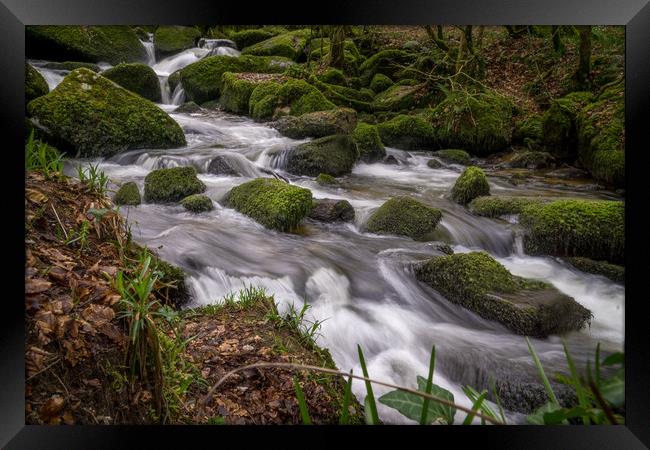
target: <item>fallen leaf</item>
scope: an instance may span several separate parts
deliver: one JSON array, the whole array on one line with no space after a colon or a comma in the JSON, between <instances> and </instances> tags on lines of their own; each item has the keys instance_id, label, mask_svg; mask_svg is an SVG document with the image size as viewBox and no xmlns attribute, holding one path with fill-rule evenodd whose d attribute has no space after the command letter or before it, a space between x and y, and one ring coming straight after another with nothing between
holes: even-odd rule
<instances>
[{"instance_id":1,"label":"fallen leaf","mask_svg":"<svg viewBox=\"0 0 650 450\"><path fill-rule=\"evenodd\" d=\"M62 409L65 403L65 401L63 397L59 395L54 395L44 403L40 409L39 412L41 419L45 422L50 422L54 416L58 415Z\"/></svg>"},{"instance_id":2,"label":"fallen leaf","mask_svg":"<svg viewBox=\"0 0 650 450\"><path fill-rule=\"evenodd\" d=\"M46 291L51 287L52 283L40 278L32 278L26 280L25 285L25 290L26 294L34 294Z\"/></svg>"}]
</instances>

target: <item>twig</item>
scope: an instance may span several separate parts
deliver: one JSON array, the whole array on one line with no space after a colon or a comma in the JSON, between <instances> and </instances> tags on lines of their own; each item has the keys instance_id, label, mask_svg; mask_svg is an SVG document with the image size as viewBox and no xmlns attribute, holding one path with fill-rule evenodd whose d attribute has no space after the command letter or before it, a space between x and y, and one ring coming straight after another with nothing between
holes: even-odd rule
<instances>
[{"instance_id":1,"label":"twig","mask_svg":"<svg viewBox=\"0 0 650 450\"><path fill-rule=\"evenodd\" d=\"M611 424L615 425L619 424L614 415L610 407L604 399L600 391L594 383L593 381L589 381L590 387L598 403L602 409L606 417Z\"/></svg>"},{"instance_id":2,"label":"twig","mask_svg":"<svg viewBox=\"0 0 650 450\"><path fill-rule=\"evenodd\" d=\"M211 398L216 390L224 383L226 379L238 372L250 369L261 368L281 368L293 370L308 370L326 373L363 380L380 385L411 393L457 409L465 412L474 414L478 417L497 425L505 424L489 416L484 415L469 408L456 404L451 401L412 389L403 387L388 383L336 370L316 366L295 364L291 363L256 363L239 367L232 370L227 373L212 386L201 402L203 408Z\"/></svg>"},{"instance_id":3,"label":"twig","mask_svg":"<svg viewBox=\"0 0 650 450\"><path fill-rule=\"evenodd\" d=\"M37 372L30 376L24 381L27 382L34 378L38 375L46 371L58 362L59 362L59 359L60 358L56 357L53 362L46 367Z\"/></svg>"},{"instance_id":4,"label":"twig","mask_svg":"<svg viewBox=\"0 0 650 450\"><path fill-rule=\"evenodd\" d=\"M51 204L51 207L59 224L61 227L63 232L66 239L67 242L68 240L68 236L64 226L63 225L53 204Z\"/></svg>"}]
</instances>

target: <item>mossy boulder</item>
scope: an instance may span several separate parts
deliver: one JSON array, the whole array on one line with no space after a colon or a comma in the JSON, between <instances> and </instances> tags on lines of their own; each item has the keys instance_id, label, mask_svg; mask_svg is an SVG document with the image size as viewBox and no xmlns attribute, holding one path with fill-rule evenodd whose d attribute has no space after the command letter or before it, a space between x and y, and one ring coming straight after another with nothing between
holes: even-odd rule
<instances>
[{"instance_id":1,"label":"mossy boulder","mask_svg":"<svg viewBox=\"0 0 650 450\"><path fill-rule=\"evenodd\" d=\"M187 303L190 298L189 290L185 282L185 272L178 267L168 263L156 256L153 262L155 269L160 275L159 282L165 286L156 290L156 295L161 298L164 303L178 308Z\"/></svg>"},{"instance_id":2,"label":"mossy boulder","mask_svg":"<svg viewBox=\"0 0 650 450\"><path fill-rule=\"evenodd\" d=\"M514 153L508 161L506 165L512 168L541 169L552 167L555 163L555 159L549 152L535 151L520 151Z\"/></svg>"},{"instance_id":3,"label":"mossy boulder","mask_svg":"<svg viewBox=\"0 0 650 450\"><path fill-rule=\"evenodd\" d=\"M380 73L394 79L395 74L400 70L400 66L409 64L414 62L417 57L413 54L407 51L390 49L380 51L371 56L363 62L359 68L359 75L364 86L369 86L375 74Z\"/></svg>"},{"instance_id":4,"label":"mossy boulder","mask_svg":"<svg viewBox=\"0 0 650 450\"><path fill-rule=\"evenodd\" d=\"M259 178L235 187L228 192L224 201L226 206L231 207L255 220L268 228L280 231L289 231L295 228L312 209L312 193L307 189L292 185L276 179L268 178Z\"/></svg>"},{"instance_id":5,"label":"mossy boulder","mask_svg":"<svg viewBox=\"0 0 650 450\"><path fill-rule=\"evenodd\" d=\"M181 199L181 205L187 210L194 213L198 213L210 211L214 209L213 201L207 196L202 194L194 194Z\"/></svg>"},{"instance_id":6,"label":"mossy boulder","mask_svg":"<svg viewBox=\"0 0 650 450\"><path fill-rule=\"evenodd\" d=\"M198 179L196 171L193 167L176 167L159 169L150 172L145 178L144 195L146 202L163 203L177 202L188 196L204 192L206 188L203 182Z\"/></svg>"},{"instance_id":7,"label":"mossy boulder","mask_svg":"<svg viewBox=\"0 0 650 450\"><path fill-rule=\"evenodd\" d=\"M335 68L329 68L324 72L318 76L318 79L323 82L329 84L343 86L347 86L347 80L344 73L340 70Z\"/></svg>"},{"instance_id":8,"label":"mossy boulder","mask_svg":"<svg viewBox=\"0 0 650 450\"><path fill-rule=\"evenodd\" d=\"M64 70L71 71L80 68L85 68L93 71L94 72L100 72L100 67L96 64L85 62L65 61L63 62L50 62L43 65L44 68L56 70Z\"/></svg>"},{"instance_id":9,"label":"mossy boulder","mask_svg":"<svg viewBox=\"0 0 650 450\"><path fill-rule=\"evenodd\" d=\"M338 134L349 134L354 130L357 123L357 114L355 110L348 108L339 108L331 110L319 111L303 114L299 116L285 116L270 125L285 136L296 139L302 139L308 137L318 138Z\"/></svg>"},{"instance_id":10,"label":"mossy boulder","mask_svg":"<svg viewBox=\"0 0 650 450\"><path fill-rule=\"evenodd\" d=\"M189 101L191 102L186 102L184 103L174 110L174 113L188 113L188 114L201 112L202 108L197 104L195 102Z\"/></svg>"},{"instance_id":11,"label":"mossy boulder","mask_svg":"<svg viewBox=\"0 0 650 450\"><path fill-rule=\"evenodd\" d=\"M201 36L201 32L197 27L179 26L173 26L161 25L156 28L154 35L154 46L157 57L162 58L175 54L187 49L194 47Z\"/></svg>"},{"instance_id":12,"label":"mossy boulder","mask_svg":"<svg viewBox=\"0 0 650 450\"><path fill-rule=\"evenodd\" d=\"M451 192L453 200L460 204L465 205L477 197L490 195L490 189L487 179L483 170L475 166L471 166L466 168L456 181Z\"/></svg>"},{"instance_id":13,"label":"mossy boulder","mask_svg":"<svg viewBox=\"0 0 650 450\"><path fill-rule=\"evenodd\" d=\"M576 268L584 272L600 275L604 276L615 282L621 283L625 283L625 268L622 266L609 263L605 261L598 261L582 257L568 257L562 259Z\"/></svg>"},{"instance_id":14,"label":"mossy boulder","mask_svg":"<svg viewBox=\"0 0 650 450\"><path fill-rule=\"evenodd\" d=\"M296 116L308 113L335 109L336 105L326 99L318 89L301 79L290 79L281 84L275 83L262 83L254 89L249 100L249 113L256 120L276 119L281 116L289 114Z\"/></svg>"},{"instance_id":15,"label":"mossy boulder","mask_svg":"<svg viewBox=\"0 0 650 450\"><path fill-rule=\"evenodd\" d=\"M237 114L248 114L249 110L249 100L254 89L261 83L274 82L280 83L283 79L281 74L237 73L226 72L222 76L222 82L221 95L219 102L225 110Z\"/></svg>"},{"instance_id":16,"label":"mossy boulder","mask_svg":"<svg viewBox=\"0 0 650 450\"><path fill-rule=\"evenodd\" d=\"M323 83L317 77L313 76L309 78L309 83L319 89L326 98L337 106L352 108L360 112L371 112L373 95L370 93L364 93L353 88L331 84Z\"/></svg>"},{"instance_id":17,"label":"mossy boulder","mask_svg":"<svg viewBox=\"0 0 650 450\"><path fill-rule=\"evenodd\" d=\"M487 319L499 322L517 334L538 337L545 337L552 334L559 334L582 329L591 319L592 313L570 297L560 292L548 283L514 276L504 267L485 252L473 252L435 257L415 268L416 278L441 293L450 301L470 310Z\"/></svg>"},{"instance_id":18,"label":"mossy boulder","mask_svg":"<svg viewBox=\"0 0 650 450\"><path fill-rule=\"evenodd\" d=\"M135 182L127 182L120 187L117 192L113 200L116 205L124 205L133 206L141 204L141 197L138 186Z\"/></svg>"},{"instance_id":19,"label":"mossy boulder","mask_svg":"<svg viewBox=\"0 0 650 450\"><path fill-rule=\"evenodd\" d=\"M466 151L458 149L442 149L432 153L442 160L448 163L458 164L463 165L471 165L471 157Z\"/></svg>"},{"instance_id":20,"label":"mossy boulder","mask_svg":"<svg viewBox=\"0 0 650 450\"><path fill-rule=\"evenodd\" d=\"M290 61L279 57L262 57L245 55L236 58L228 56L209 56L187 66L179 71L178 80L182 83L187 99L200 104L211 100L215 100L219 98L223 84L222 75L227 72L281 73L285 70Z\"/></svg>"},{"instance_id":21,"label":"mossy boulder","mask_svg":"<svg viewBox=\"0 0 650 450\"><path fill-rule=\"evenodd\" d=\"M428 119L433 127L435 145L439 148L459 148L480 156L491 154L503 150L510 145L512 137L512 118L513 106L512 101L490 90L472 94L462 91L452 92L434 108L428 114Z\"/></svg>"},{"instance_id":22,"label":"mossy boulder","mask_svg":"<svg viewBox=\"0 0 650 450\"><path fill-rule=\"evenodd\" d=\"M444 165L439 159L433 158L427 161L427 166L432 169L439 169L444 167Z\"/></svg>"},{"instance_id":23,"label":"mossy boulder","mask_svg":"<svg viewBox=\"0 0 650 450\"><path fill-rule=\"evenodd\" d=\"M25 66L25 104L36 98L43 96L49 93L49 88L43 76L32 66L26 63Z\"/></svg>"},{"instance_id":24,"label":"mossy boulder","mask_svg":"<svg viewBox=\"0 0 650 450\"><path fill-rule=\"evenodd\" d=\"M553 200L552 198L538 197L508 196L482 196L474 199L469 203L468 207L473 214L492 218L507 215L520 214L524 207L531 205L536 205L549 202Z\"/></svg>"},{"instance_id":25,"label":"mossy boulder","mask_svg":"<svg viewBox=\"0 0 650 450\"><path fill-rule=\"evenodd\" d=\"M356 145L350 136L346 135L334 135L317 139L312 141L298 145L288 156L287 171L293 174L312 176L317 176L322 173L328 174L332 176L341 176L350 173L355 163L359 158L359 152Z\"/></svg>"},{"instance_id":26,"label":"mossy boulder","mask_svg":"<svg viewBox=\"0 0 650 450\"><path fill-rule=\"evenodd\" d=\"M399 115L386 122L378 123L377 128L382 141L386 146L399 148L406 150L418 150L431 148L434 137L434 131L431 125L420 116L410 115Z\"/></svg>"},{"instance_id":27,"label":"mossy boulder","mask_svg":"<svg viewBox=\"0 0 650 450\"><path fill-rule=\"evenodd\" d=\"M543 139L543 120L541 115L536 114L534 115L530 115L515 121L515 124L512 136L512 142L516 144L524 144L527 142L541 142Z\"/></svg>"},{"instance_id":28,"label":"mossy boulder","mask_svg":"<svg viewBox=\"0 0 650 450\"><path fill-rule=\"evenodd\" d=\"M324 173L320 173L316 178L316 182L320 185L326 186L329 185L334 185L338 184L338 182L336 178L330 175Z\"/></svg>"},{"instance_id":29,"label":"mossy boulder","mask_svg":"<svg viewBox=\"0 0 650 450\"><path fill-rule=\"evenodd\" d=\"M34 100L28 104L27 112L35 126L47 133L57 147L71 155L75 154L86 157L100 156L107 157L126 150L141 148L174 148L186 145L184 134L180 126L155 104L117 85L110 80L87 69L80 68L73 71L50 93Z\"/></svg>"},{"instance_id":30,"label":"mossy boulder","mask_svg":"<svg viewBox=\"0 0 650 450\"><path fill-rule=\"evenodd\" d=\"M283 56L298 61L304 56L304 50L311 32L306 29L302 29L281 34L249 46L242 50L242 54L246 55L265 56Z\"/></svg>"},{"instance_id":31,"label":"mossy boulder","mask_svg":"<svg viewBox=\"0 0 650 450\"><path fill-rule=\"evenodd\" d=\"M121 86L153 102L161 102L161 91L159 79L152 68L142 63L125 63L118 65L103 72L103 76L115 82Z\"/></svg>"},{"instance_id":32,"label":"mossy boulder","mask_svg":"<svg viewBox=\"0 0 650 450\"><path fill-rule=\"evenodd\" d=\"M412 198L404 196L401 196L392 198L385 203L371 215L365 227L370 233L391 234L406 236L416 240L427 240L435 229L442 217L442 213L437 209L424 204Z\"/></svg>"},{"instance_id":33,"label":"mossy boulder","mask_svg":"<svg viewBox=\"0 0 650 450\"><path fill-rule=\"evenodd\" d=\"M617 201L583 200L559 200L541 205L531 205L523 208L520 215L520 223L524 229L524 251L532 255L578 256L620 264L624 263L625 238L624 203Z\"/></svg>"},{"instance_id":34,"label":"mossy boulder","mask_svg":"<svg viewBox=\"0 0 650 450\"><path fill-rule=\"evenodd\" d=\"M246 29L234 33L230 35L230 39L236 44L238 49L243 49L252 45L266 40L274 36L274 33L270 31L262 29Z\"/></svg>"},{"instance_id":35,"label":"mossy boulder","mask_svg":"<svg viewBox=\"0 0 650 450\"><path fill-rule=\"evenodd\" d=\"M387 89L375 96L372 102L372 109L375 111L397 111L408 110L420 107L427 104L433 97L433 95L428 87L423 83L414 85L398 84L394 84Z\"/></svg>"},{"instance_id":36,"label":"mossy boulder","mask_svg":"<svg viewBox=\"0 0 650 450\"><path fill-rule=\"evenodd\" d=\"M39 26L27 26L25 30L25 38L26 54L28 58L63 61L106 62L114 65L124 62L134 62L145 61L147 57L146 50L133 30L127 26Z\"/></svg>"},{"instance_id":37,"label":"mossy boulder","mask_svg":"<svg viewBox=\"0 0 650 450\"><path fill-rule=\"evenodd\" d=\"M376 73L373 77L369 86L372 91L376 93L380 93L384 91L393 85L393 82L390 77L380 73Z\"/></svg>"},{"instance_id":38,"label":"mossy boulder","mask_svg":"<svg viewBox=\"0 0 650 450\"><path fill-rule=\"evenodd\" d=\"M592 100L592 94L588 92L574 92L564 97L553 100L550 107L543 115L542 128L543 142L546 149L548 151L556 157L562 159L574 159L577 154L577 146L578 142L576 124L576 117L579 111L588 103Z\"/></svg>"},{"instance_id":39,"label":"mossy boulder","mask_svg":"<svg viewBox=\"0 0 650 450\"><path fill-rule=\"evenodd\" d=\"M625 179L625 93L623 83L618 83L605 89L594 102L586 105L576 116L578 143L578 162L591 173L594 178L610 186L623 187Z\"/></svg>"},{"instance_id":40,"label":"mossy boulder","mask_svg":"<svg viewBox=\"0 0 650 450\"><path fill-rule=\"evenodd\" d=\"M376 162L382 159L386 156L386 152L378 131L375 125L364 123L358 123L352 134L352 138L357 145L360 155L361 160L368 163Z\"/></svg>"},{"instance_id":41,"label":"mossy boulder","mask_svg":"<svg viewBox=\"0 0 650 450\"><path fill-rule=\"evenodd\" d=\"M318 199L314 200L312 209L310 212L308 217L315 220L325 222L334 222L341 221L345 222L354 221L355 213L353 206L346 200L336 199L326 199Z\"/></svg>"}]
</instances>

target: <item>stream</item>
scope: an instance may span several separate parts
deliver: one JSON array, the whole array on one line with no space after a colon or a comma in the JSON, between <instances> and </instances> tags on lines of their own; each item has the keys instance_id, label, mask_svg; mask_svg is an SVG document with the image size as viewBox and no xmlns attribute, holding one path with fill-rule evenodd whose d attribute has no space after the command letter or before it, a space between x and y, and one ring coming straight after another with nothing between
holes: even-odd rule
<instances>
[{"instance_id":1,"label":"stream","mask_svg":"<svg viewBox=\"0 0 650 450\"><path fill-rule=\"evenodd\" d=\"M513 334L497 322L488 321L452 303L414 278L410 263L440 254L431 242L417 242L405 237L375 235L361 231L369 215L385 201L396 195L408 195L443 211L436 238L451 245L455 252L486 250L514 274L546 281L594 312L590 327L564 336L575 360L583 367L592 356L599 341L604 352L623 351L625 287L600 276L584 273L552 257L534 257L523 254L514 223L475 216L450 200L449 193L463 166L452 165L441 169L429 169L427 153L386 148L399 161L399 165L357 163L352 174L342 177L339 186L319 186L314 178L294 176L284 170L287 153L301 141L282 137L276 130L243 117L212 110L189 114L173 113L185 98L181 88L171 93L166 79L171 73L211 53L238 56L239 52L217 40L156 62L152 42L146 42L148 62L160 78L164 102L158 105L180 124L186 135L188 146L176 149L141 149L122 153L108 159L77 159L66 162L66 173L74 177L76 165L98 164L115 185L134 180L143 192L144 178L152 169L194 165L207 188L205 193L216 203L213 211L196 215L185 211L181 205L144 204L123 209L136 241L158 251L163 258L185 270L195 306L218 302L227 294L249 285L264 287L274 297L282 313L293 303L300 309L305 301L309 303L308 320L323 320L316 343L329 349L339 369L361 374L356 345L362 345L371 378L416 388L416 375L427 376L431 346L435 343L437 356L434 382L450 390L459 404L472 407L461 388L468 384L479 388L494 371L516 373L522 380L539 381L523 336ZM354 223L324 223L307 220L299 235L270 231L246 216L218 204L229 189L257 177L268 177L271 169L297 185L310 189L315 198L347 199L356 210ZM513 185L487 172L492 194L596 198L612 197L610 193L546 185ZM531 340L548 374L567 369L560 336ZM211 175L206 171L215 155L223 155L242 176ZM68 72L43 68L45 61L29 61L42 73L52 90ZM387 423L414 423L390 408L378 403L379 417ZM354 382L352 390L362 404L366 391L362 382ZM506 410L509 423L524 423L525 415ZM373 386L377 398L391 389ZM465 416L458 412L456 423Z\"/></svg>"}]
</instances>

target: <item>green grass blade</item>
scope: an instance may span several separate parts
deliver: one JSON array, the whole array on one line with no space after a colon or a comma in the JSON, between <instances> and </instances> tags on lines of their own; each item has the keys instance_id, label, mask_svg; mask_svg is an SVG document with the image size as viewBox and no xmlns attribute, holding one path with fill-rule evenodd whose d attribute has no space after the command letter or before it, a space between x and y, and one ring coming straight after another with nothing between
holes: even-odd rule
<instances>
[{"instance_id":1,"label":"green grass blade","mask_svg":"<svg viewBox=\"0 0 650 450\"><path fill-rule=\"evenodd\" d=\"M309 415L305 399L304 394L295 376L293 379L294 387L303 424L306 425L312 425L311 419Z\"/></svg>"},{"instance_id":2,"label":"green grass blade","mask_svg":"<svg viewBox=\"0 0 650 450\"><path fill-rule=\"evenodd\" d=\"M600 348L600 342L598 342L597 345L596 349L595 372L595 385L599 387L601 383L601 375Z\"/></svg>"},{"instance_id":3,"label":"green grass blade","mask_svg":"<svg viewBox=\"0 0 650 450\"><path fill-rule=\"evenodd\" d=\"M573 360L570 354L564 338L562 341L565 354L567 362L578 399L579 405L584 408L588 408L589 406L582 384L580 380ZM584 424L586 425L589 423L589 419L585 415L582 418Z\"/></svg>"},{"instance_id":4,"label":"green grass blade","mask_svg":"<svg viewBox=\"0 0 650 450\"><path fill-rule=\"evenodd\" d=\"M487 396L487 391L484 391L477 399L474 403L472 407L472 412L468 414L467 415L463 423L463 425L470 425L476 413L481 407L483 402Z\"/></svg>"},{"instance_id":5,"label":"green grass blade","mask_svg":"<svg viewBox=\"0 0 650 450\"><path fill-rule=\"evenodd\" d=\"M432 382L435 366L435 345L433 345L432 348L430 359L429 371L427 381L425 393L427 394L431 394L432 386ZM420 425L426 425L430 399L428 398L424 398L421 416L420 421Z\"/></svg>"},{"instance_id":6,"label":"green grass blade","mask_svg":"<svg viewBox=\"0 0 650 450\"><path fill-rule=\"evenodd\" d=\"M373 424L379 424L379 419L377 411L376 403L372 388L370 381L365 380L365 384L367 392L366 400L365 401L366 405L369 410L371 420ZM369 377L365 361L361 347L358 344L358 353L363 374L364 378L369 378Z\"/></svg>"},{"instance_id":7,"label":"green grass blade","mask_svg":"<svg viewBox=\"0 0 650 450\"><path fill-rule=\"evenodd\" d=\"M502 423L506 425L506 420L503 408L500 399L499 395L497 393L496 388L496 384L493 378L491 376L489 380L490 387L499 409L500 418Z\"/></svg>"},{"instance_id":8,"label":"green grass blade","mask_svg":"<svg viewBox=\"0 0 650 450\"><path fill-rule=\"evenodd\" d=\"M530 352L533 360L538 370L541 379L543 383L548 396L551 401L554 405L559 406L559 403L552 389L549 381L542 366L541 362L538 357L528 338L529 337L525 337Z\"/></svg>"},{"instance_id":9,"label":"green grass blade","mask_svg":"<svg viewBox=\"0 0 650 450\"><path fill-rule=\"evenodd\" d=\"M339 422L340 425L347 425L349 422L349 406L351 399L351 388L353 379L350 375L346 384L342 408L341 415ZM352 375L352 369L349 374Z\"/></svg>"}]
</instances>

